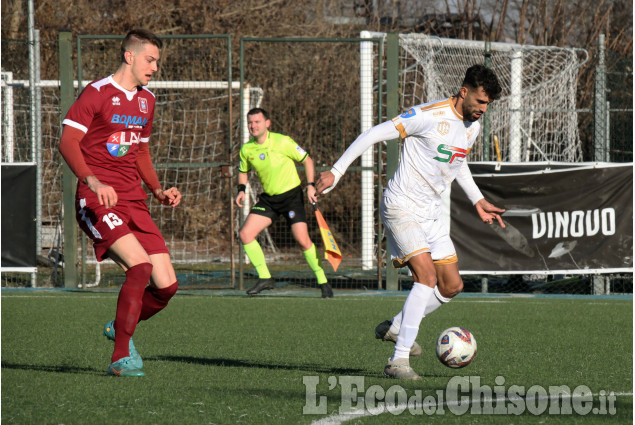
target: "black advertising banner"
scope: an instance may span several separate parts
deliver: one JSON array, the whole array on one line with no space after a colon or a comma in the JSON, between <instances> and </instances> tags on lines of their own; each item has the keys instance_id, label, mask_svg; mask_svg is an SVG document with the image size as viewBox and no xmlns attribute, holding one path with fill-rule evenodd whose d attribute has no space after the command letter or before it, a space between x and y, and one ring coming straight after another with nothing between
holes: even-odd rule
<instances>
[{"instance_id":1,"label":"black advertising banner","mask_svg":"<svg viewBox=\"0 0 635 425\"><path fill-rule=\"evenodd\" d=\"M36 266L36 166L32 164L19 163L15 164L9 164L3 163L1 167L1 188L2 192L1 207L2 220L1 225L1 267L19 268L24 267L32 268Z\"/></svg>"},{"instance_id":2,"label":"black advertising banner","mask_svg":"<svg viewBox=\"0 0 635 425\"><path fill-rule=\"evenodd\" d=\"M505 230L497 225L484 224L458 184L454 181L451 192L451 236L457 251L461 272L465 274L498 273L513 274L528 273L579 274L605 272L633 272L633 165L587 164L571 164L572 168L558 167L536 171L541 165L527 164L527 172L522 172L522 163L496 170L489 164L469 164L475 181L488 201L507 210L502 217L506 225Z\"/></svg>"}]
</instances>

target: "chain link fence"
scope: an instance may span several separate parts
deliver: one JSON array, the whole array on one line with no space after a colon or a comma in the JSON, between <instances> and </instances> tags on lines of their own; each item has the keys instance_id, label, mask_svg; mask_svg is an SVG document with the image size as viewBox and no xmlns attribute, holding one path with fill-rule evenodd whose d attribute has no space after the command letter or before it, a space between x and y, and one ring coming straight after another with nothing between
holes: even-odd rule
<instances>
[{"instance_id":1,"label":"chain link fence","mask_svg":"<svg viewBox=\"0 0 635 425\"><path fill-rule=\"evenodd\" d=\"M185 193L183 205L174 211L150 202L153 217L164 233L178 270L180 282L193 288L245 287L257 278L252 266L247 264L236 234L247 212L233 207L238 151L248 136L242 120L247 108L258 106L270 111L272 130L292 137L314 159L317 172L328 169L364 128L386 119L385 59L378 42L358 39L242 39L240 54L230 58L227 39L201 36L167 38L155 87L149 87L158 97L151 152L162 184L178 186ZM361 289L385 288L385 243L376 207L385 183L386 145L377 144L371 154L373 166L356 161L338 185L338 190L320 200L320 208L345 257L337 274L324 262L326 273L335 288ZM57 151L61 129L57 41L44 41L40 43L40 84L42 208L37 286L61 286L63 281L62 160ZM2 162L29 161L32 156L31 101L26 40L2 40ZM632 161L632 70L627 61L607 52L607 123L611 161ZM288 227L282 218L259 237L275 279L294 287L315 287L316 281ZM594 282L590 276L492 277L484 281L482 276L465 276L466 291L513 292L563 291L569 293L592 293ZM82 37L76 59L78 62L78 90L86 81L107 76L118 67L118 37ZM426 100L416 87L426 75L405 78L431 56L441 54L433 44L429 52L410 46L401 59L402 81L400 85L401 108ZM80 255L81 284L117 285L123 280L116 266L102 265L101 271L93 260L91 243L81 236L77 243ZM574 161L592 159L588 148L595 120L584 120L593 116L593 104L577 109L568 99L565 114L577 114L580 125L573 131L582 146L575 144L571 154ZM524 142L554 136L552 131L562 123L551 118L563 111L551 111L552 106L532 106L533 118L525 126ZM491 126L489 151L480 143L477 154L494 160L499 152L503 160L510 160L506 123ZM605 276L604 287L612 292L632 292L632 275ZM525 67L522 74L540 74L539 85L549 82L548 72L558 73L559 66L547 63ZM319 249L323 248L311 205L306 205L310 236ZM29 286L28 276L3 273L2 286ZM536 145L522 145L521 160L542 160ZM372 81L371 106L364 106L359 94L366 79ZM369 68L360 66L362 42L373 44ZM261 188L254 175L250 179L253 202ZM448 68L440 71L453 85L460 83ZM400 288L407 288L412 279L400 273ZM474 60L482 57L485 45L474 50ZM444 53L448 55L464 54L457 46ZM372 175L369 185L362 184L362 173ZM568 97L572 87L570 83L562 83ZM298 167L301 180L306 181L303 167ZM552 96L538 89L537 97ZM534 52L523 54L527 64ZM545 124L538 128L541 114ZM512 87L506 88L506 95L511 95ZM362 118L370 110L370 118Z\"/></svg>"}]
</instances>

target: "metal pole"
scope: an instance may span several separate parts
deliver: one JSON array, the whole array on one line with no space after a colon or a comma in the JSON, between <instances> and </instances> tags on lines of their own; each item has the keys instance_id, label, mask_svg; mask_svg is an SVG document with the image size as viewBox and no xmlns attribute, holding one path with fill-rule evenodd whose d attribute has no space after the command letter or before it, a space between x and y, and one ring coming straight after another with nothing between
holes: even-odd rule
<instances>
[{"instance_id":1,"label":"metal pole","mask_svg":"<svg viewBox=\"0 0 635 425\"><path fill-rule=\"evenodd\" d=\"M36 255L42 255L42 198L43 194L42 187L42 173L43 169L42 152L42 115L41 94L42 90L39 84L41 80L40 35L40 30L34 30L35 52L35 80L36 84L35 91L35 132L36 150L35 154L36 160L36 235Z\"/></svg>"},{"instance_id":2,"label":"metal pole","mask_svg":"<svg viewBox=\"0 0 635 425\"><path fill-rule=\"evenodd\" d=\"M229 188L228 192L229 196L230 228L230 271L231 275L230 280L232 288L235 288L236 283L235 274L235 260L234 256L235 234L234 221L233 194L232 189L234 185L233 170L234 162L232 156L233 147L232 132L232 125L228 125L228 138L229 142L228 151L229 177ZM228 80L228 104L229 124L233 123L233 103L232 96L233 92L232 77L231 35L229 35L227 41L227 60L228 72L227 76Z\"/></svg>"},{"instance_id":3,"label":"metal pole","mask_svg":"<svg viewBox=\"0 0 635 425\"><path fill-rule=\"evenodd\" d=\"M30 129L31 151L31 159L36 165L36 172L38 175L41 165L38 160L37 129L37 121L38 109L36 106L38 101L36 84L37 64L36 50L37 50L34 25L34 7L33 0L28 0L28 31L29 75L30 107ZM41 254L41 229L40 223L41 213L38 215L40 202L40 185L36 176L36 255ZM37 287L37 273L31 273L31 287Z\"/></svg>"},{"instance_id":4,"label":"metal pole","mask_svg":"<svg viewBox=\"0 0 635 425\"><path fill-rule=\"evenodd\" d=\"M370 270L373 266L373 255L374 201L374 171L371 169L362 169L361 174L362 241L361 266L362 270ZM373 42L360 42L360 102L361 108L360 127L360 134L373 126L373 83L372 66ZM363 168L373 166L373 148L369 148L361 155L361 164ZM362 31L359 38L371 38L369 31Z\"/></svg>"},{"instance_id":5,"label":"metal pole","mask_svg":"<svg viewBox=\"0 0 635 425\"><path fill-rule=\"evenodd\" d=\"M489 161L490 151L490 125L489 114L486 113L483 118L482 148L482 161ZM484 64L487 68L491 68L491 41L487 40L485 42L484 60Z\"/></svg>"},{"instance_id":6,"label":"metal pole","mask_svg":"<svg viewBox=\"0 0 635 425\"><path fill-rule=\"evenodd\" d=\"M387 95L386 107L386 112L389 119L395 116L399 113L399 35L394 33L388 33L386 39L387 82L386 97ZM387 152L386 179L390 180L396 171L399 159L399 140L395 139L387 142ZM390 249L387 245L386 250L386 290L399 290L399 278L397 270L392 265Z\"/></svg>"},{"instance_id":7,"label":"metal pole","mask_svg":"<svg viewBox=\"0 0 635 425\"><path fill-rule=\"evenodd\" d=\"M594 160L600 162L606 161L606 148L607 144L606 135L606 121L607 117L606 104L606 79L605 52L604 48L605 40L604 34L599 34L598 50L598 66L596 67L595 84L594 123L595 121L594 138Z\"/></svg>"},{"instance_id":8,"label":"metal pole","mask_svg":"<svg viewBox=\"0 0 635 425\"><path fill-rule=\"evenodd\" d=\"M383 84L384 80L383 73L384 60L383 51L383 41L378 43L378 53L377 57L378 73L377 79L378 83L377 88L377 122L382 122L383 100ZM377 213L377 239L376 243L377 259L377 276L378 282L377 289L384 289L383 280L382 255L382 246L383 225ZM381 175L383 167L382 166L382 144L378 144L377 153L377 173L378 177L377 192L377 212L379 211L380 203L383 191Z\"/></svg>"},{"instance_id":9,"label":"metal pole","mask_svg":"<svg viewBox=\"0 0 635 425\"><path fill-rule=\"evenodd\" d=\"M606 96L606 78L605 55L605 35L600 33L598 43L598 65L596 69L594 116L595 125L594 134L594 160L600 162L608 161L608 110ZM593 294L605 294L605 276L600 274L592 275L592 288Z\"/></svg>"},{"instance_id":10,"label":"metal pole","mask_svg":"<svg viewBox=\"0 0 635 425\"><path fill-rule=\"evenodd\" d=\"M611 162L610 151L610 113L610 102L606 100L605 107L605 118L606 116L605 125L606 129L605 133L604 154L604 161Z\"/></svg>"},{"instance_id":11,"label":"metal pole","mask_svg":"<svg viewBox=\"0 0 635 425\"><path fill-rule=\"evenodd\" d=\"M512 162L521 162L522 158L521 120L522 94L522 79L523 57L522 51L518 50L513 52L511 59L511 90L510 107L511 111L510 124L510 137L509 160Z\"/></svg>"},{"instance_id":12,"label":"metal pole","mask_svg":"<svg viewBox=\"0 0 635 425\"><path fill-rule=\"evenodd\" d=\"M2 144L4 153L3 162L14 162L14 113L13 90L11 84L13 81L13 72L2 72L2 78L6 85L3 85L2 92Z\"/></svg>"},{"instance_id":13,"label":"metal pole","mask_svg":"<svg viewBox=\"0 0 635 425\"><path fill-rule=\"evenodd\" d=\"M481 278L481 293L488 293L488 277L486 276Z\"/></svg>"},{"instance_id":14,"label":"metal pole","mask_svg":"<svg viewBox=\"0 0 635 425\"><path fill-rule=\"evenodd\" d=\"M240 67L239 73L240 85L240 96L239 100L240 104L240 133L239 131L241 146L245 142L245 138L248 137L248 131L245 114L248 112L250 102L249 95L249 85L245 83L244 68L244 54L245 48L243 39L241 37L240 42L240 55L239 59ZM238 260L239 258L238 271L239 276L238 283L238 290L244 290L244 257L245 257L242 243L239 239L238 248ZM243 212L239 213L239 229L242 224L246 215L243 208ZM246 187L245 192L245 208L248 203L248 194L249 192Z\"/></svg>"},{"instance_id":15,"label":"metal pole","mask_svg":"<svg viewBox=\"0 0 635 425\"><path fill-rule=\"evenodd\" d=\"M74 211L75 189L77 182L77 178L65 162L63 168L63 215L64 243L63 247L64 255L64 286L68 288L77 286L78 282L77 251L77 228ZM72 34L69 32L60 32L58 41L59 55L60 97L60 111L61 117L65 116L75 99L75 93L73 81L72 50Z\"/></svg>"}]
</instances>

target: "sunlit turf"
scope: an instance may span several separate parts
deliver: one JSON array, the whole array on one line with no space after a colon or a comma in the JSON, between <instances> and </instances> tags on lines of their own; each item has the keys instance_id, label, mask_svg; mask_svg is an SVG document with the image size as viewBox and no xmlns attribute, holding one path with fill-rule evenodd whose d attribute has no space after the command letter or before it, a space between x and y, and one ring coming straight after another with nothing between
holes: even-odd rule
<instances>
[{"instance_id":1,"label":"sunlit turf","mask_svg":"<svg viewBox=\"0 0 635 425\"><path fill-rule=\"evenodd\" d=\"M250 299L238 293L220 296L213 291L185 291L174 297L167 309L148 321L140 323L133 339L144 360L144 378L118 378L105 375L114 346L101 335L103 324L114 317L117 291L2 291L2 423L25 424L306 424L339 414L348 397L341 384L351 377L364 383L354 394L363 398L369 388L401 389L409 396L433 396L446 391L453 376L476 377L482 386L512 387L587 386L594 395L595 406L601 391L617 393L614 414L549 414L548 409L538 418L525 409L520 416L468 412L458 415L447 407L424 413L420 409L355 417L333 416L330 423L371 424L402 423L572 423L632 423L633 353L632 300L585 298L495 298L459 297L423 320L417 340L425 350L422 356L411 360L412 367L424 378L419 382L402 382L383 378L383 367L394 345L374 339L374 326L401 310L406 292L391 296L365 296L338 290L334 299L322 300L318 291L276 292ZM444 367L435 357L434 346L438 334L449 326L463 326L473 332L478 342L478 356L467 368L455 370ZM325 397L325 412L306 414L302 411L316 406ZM312 402L305 379L317 379ZM358 397L351 407L364 406Z\"/></svg>"}]
</instances>

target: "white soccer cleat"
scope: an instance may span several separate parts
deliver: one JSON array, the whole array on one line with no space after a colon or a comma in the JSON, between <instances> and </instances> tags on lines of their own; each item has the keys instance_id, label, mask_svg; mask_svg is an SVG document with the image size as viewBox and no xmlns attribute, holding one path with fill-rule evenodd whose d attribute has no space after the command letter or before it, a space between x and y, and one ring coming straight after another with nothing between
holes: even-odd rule
<instances>
[{"instance_id":1,"label":"white soccer cleat","mask_svg":"<svg viewBox=\"0 0 635 425\"><path fill-rule=\"evenodd\" d=\"M421 380L421 377L410 367L409 363L409 359L397 359L393 361L389 358L387 363L384 369L385 376L390 378L404 380Z\"/></svg>"}]
</instances>

